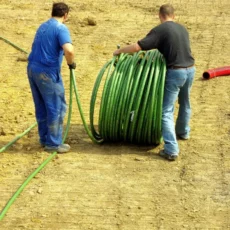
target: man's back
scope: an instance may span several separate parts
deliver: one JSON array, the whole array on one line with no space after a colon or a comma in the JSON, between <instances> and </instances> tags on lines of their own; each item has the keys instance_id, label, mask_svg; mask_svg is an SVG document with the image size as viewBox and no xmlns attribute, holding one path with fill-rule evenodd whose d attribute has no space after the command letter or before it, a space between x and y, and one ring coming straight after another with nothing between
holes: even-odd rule
<instances>
[{"instance_id":1,"label":"man's back","mask_svg":"<svg viewBox=\"0 0 230 230\"><path fill-rule=\"evenodd\" d=\"M175 66L185 67L190 66L194 64L194 60L191 54L190 44L189 40L189 36L187 30L181 25L172 21L167 21L152 29L146 37L138 42L138 43L143 50L147 50L151 49L156 48L164 55L168 67Z\"/></svg>"},{"instance_id":2,"label":"man's back","mask_svg":"<svg viewBox=\"0 0 230 230\"><path fill-rule=\"evenodd\" d=\"M33 62L49 67L60 68L62 62L63 56L63 52L62 45L66 43L71 43L69 32L66 26L55 19L53 18L52 18L42 24L41 25L38 29L33 43L31 55L30 53L29 58L29 62Z\"/></svg>"}]
</instances>

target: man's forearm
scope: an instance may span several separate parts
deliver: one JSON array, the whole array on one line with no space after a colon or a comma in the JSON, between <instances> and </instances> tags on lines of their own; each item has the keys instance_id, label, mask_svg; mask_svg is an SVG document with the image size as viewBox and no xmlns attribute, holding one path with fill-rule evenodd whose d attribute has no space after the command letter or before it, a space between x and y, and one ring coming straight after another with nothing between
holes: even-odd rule
<instances>
[{"instance_id":1,"label":"man's forearm","mask_svg":"<svg viewBox=\"0 0 230 230\"><path fill-rule=\"evenodd\" d=\"M64 54L67 62L67 64L72 64L74 61L74 49L72 44L68 43L67 43L63 45Z\"/></svg>"},{"instance_id":2,"label":"man's forearm","mask_svg":"<svg viewBox=\"0 0 230 230\"><path fill-rule=\"evenodd\" d=\"M134 43L136 44L129 45L120 49L116 50L114 53L114 55L119 55L121 53L133 53L137 52L141 50L141 47L137 44L139 43Z\"/></svg>"},{"instance_id":3,"label":"man's forearm","mask_svg":"<svg viewBox=\"0 0 230 230\"><path fill-rule=\"evenodd\" d=\"M65 52L65 56L67 63L68 64L72 64L74 61L74 52L67 52L69 51Z\"/></svg>"}]
</instances>

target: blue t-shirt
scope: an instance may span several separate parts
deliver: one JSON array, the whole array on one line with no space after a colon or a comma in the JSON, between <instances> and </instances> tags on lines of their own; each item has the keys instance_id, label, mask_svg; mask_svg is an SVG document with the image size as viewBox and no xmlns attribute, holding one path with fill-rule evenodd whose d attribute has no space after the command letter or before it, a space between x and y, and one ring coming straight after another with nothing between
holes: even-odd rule
<instances>
[{"instance_id":1,"label":"blue t-shirt","mask_svg":"<svg viewBox=\"0 0 230 230\"><path fill-rule=\"evenodd\" d=\"M70 34L68 28L63 24L59 22L56 19L52 18L47 21L42 24L41 24L36 33L32 47L32 50L30 54L28 59L30 64L31 63L36 63L42 66L52 68L61 68L61 64L63 59L63 56L64 52L62 46L66 43L72 43L70 36Z\"/></svg>"}]
</instances>

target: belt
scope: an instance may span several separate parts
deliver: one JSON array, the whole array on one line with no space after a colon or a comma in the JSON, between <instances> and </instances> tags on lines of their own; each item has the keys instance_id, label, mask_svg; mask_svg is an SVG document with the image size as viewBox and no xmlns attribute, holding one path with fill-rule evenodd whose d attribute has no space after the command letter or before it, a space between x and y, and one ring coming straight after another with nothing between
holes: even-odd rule
<instances>
[{"instance_id":1,"label":"belt","mask_svg":"<svg viewBox=\"0 0 230 230\"><path fill-rule=\"evenodd\" d=\"M193 65L187 67L177 66L171 66L167 68L169 69L185 69L194 67L194 63Z\"/></svg>"}]
</instances>

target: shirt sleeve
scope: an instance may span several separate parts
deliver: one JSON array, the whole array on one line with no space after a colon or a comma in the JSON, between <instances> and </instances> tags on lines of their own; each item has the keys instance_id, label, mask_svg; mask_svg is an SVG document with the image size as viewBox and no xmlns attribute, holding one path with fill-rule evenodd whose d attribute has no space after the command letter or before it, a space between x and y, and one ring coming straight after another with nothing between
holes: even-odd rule
<instances>
[{"instance_id":1,"label":"shirt sleeve","mask_svg":"<svg viewBox=\"0 0 230 230\"><path fill-rule=\"evenodd\" d=\"M71 43L72 45L72 39L71 41L70 33L68 29L65 25L62 24L59 29L58 37L60 46L62 46L67 43Z\"/></svg>"},{"instance_id":2,"label":"shirt sleeve","mask_svg":"<svg viewBox=\"0 0 230 230\"><path fill-rule=\"evenodd\" d=\"M155 29L152 29L146 36L146 37L138 41L138 43L142 50L150 50L158 47L158 37Z\"/></svg>"}]
</instances>

